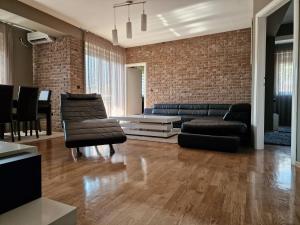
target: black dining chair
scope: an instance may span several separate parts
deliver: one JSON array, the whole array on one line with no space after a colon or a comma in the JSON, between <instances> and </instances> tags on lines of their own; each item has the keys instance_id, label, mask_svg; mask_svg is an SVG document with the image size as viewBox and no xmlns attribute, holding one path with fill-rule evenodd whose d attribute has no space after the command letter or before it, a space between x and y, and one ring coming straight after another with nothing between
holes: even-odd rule
<instances>
[{"instance_id":1,"label":"black dining chair","mask_svg":"<svg viewBox=\"0 0 300 225\"><path fill-rule=\"evenodd\" d=\"M11 138L13 143L14 141L13 122L12 118L13 98L13 86L9 85L0 85L0 99L1 97L0 106L0 118L1 132L1 136L4 140L5 126L8 122L10 124Z\"/></svg>"},{"instance_id":2,"label":"black dining chair","mask_svg":"<svg viewBox=\"0 0 300 225\"><path fill-rule=\"evenodd\" d=\"M51 97L52 91L50 90L41 90L39 94L38 104L50 104L51 102ZM41 119L43 119L46 117L42 114L38 114L38 128L40 132L42 131L41 128ZM30 135L32 135L32 124L30 124Z\"/></svg>"},{"instance_id":3,"label":"black dining chair","mask_svg":"<svg viewBox=\"0 0 300 225\"><path fill-rule=\"evenodd\" d=\"M35 87L28 87L20 86L19 89L17 108L17 111L15 115L14 113L14 120L16 121L17 125L18 136L18 140L21 140L20 129L21 121L25 127L25 132L27 132L26 124L29 122L34 122L35 125L36 137L39 138L38 129L38 125L37 121L38 117L38 105L39 89Z\"/></svg>"}]
</instances>

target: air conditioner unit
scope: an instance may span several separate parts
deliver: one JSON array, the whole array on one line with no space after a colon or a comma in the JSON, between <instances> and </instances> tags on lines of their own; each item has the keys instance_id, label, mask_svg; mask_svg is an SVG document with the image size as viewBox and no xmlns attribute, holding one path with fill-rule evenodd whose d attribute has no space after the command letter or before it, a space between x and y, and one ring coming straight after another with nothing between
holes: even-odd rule
<instances>
[{"instance_id":1,"label":"air conditioner unit","mask_svg":"<svg viewBox=\"0 0 300 225\"><path fill-rule=\"evenodd\" d=\"M53 39L46 34L41 32L30 32L32 33L27 33L27 38L28 42L32 44L33 45L41 44L46 43L53 42Z\"/></svg>"}]
</instances>

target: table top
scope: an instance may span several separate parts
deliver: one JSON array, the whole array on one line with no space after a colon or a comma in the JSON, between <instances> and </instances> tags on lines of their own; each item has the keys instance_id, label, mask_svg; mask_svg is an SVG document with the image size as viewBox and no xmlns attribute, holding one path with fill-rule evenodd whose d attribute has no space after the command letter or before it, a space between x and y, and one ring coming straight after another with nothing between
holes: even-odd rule
<instances>
[{"instance_id":1,"label":"table top","mask_svg":"<svg viewBox=\"0 0 300 225\"><path fill-rule=\"evenodd\" d=\"M0 215L0 224L3 225L46 225L53 224L60 219L66 215L75 211L76 207L71 206L55 201L45 198L40 198L19 207L10 211ZM70 224L69 222L64 224Z\"/></svg>"},{"instance_id":2,"label":"table top","mask_svg":"<svg viewBox=\"0 0 300 225\"><path fill-rule=\"evenodd\" d=\"M182 120L180 116L169 116L151 115L130 115L128 116L113 116L109 118L114 119L121 121L135 122L152 123L169 123L178 121Z\"/></svg>"},{"instance_id":3,"label":"table top","mask_svg":"<svg viewBox=\"0 0 300 225\"><path fill-rule=\"evenodd\" d=\"M7 157L13 155L14 155L25 152L33 153L37 152L37 148L34 146L24 145L22 144L12 143L0 141L0 158Z\"/></svg>"}]
</instances>

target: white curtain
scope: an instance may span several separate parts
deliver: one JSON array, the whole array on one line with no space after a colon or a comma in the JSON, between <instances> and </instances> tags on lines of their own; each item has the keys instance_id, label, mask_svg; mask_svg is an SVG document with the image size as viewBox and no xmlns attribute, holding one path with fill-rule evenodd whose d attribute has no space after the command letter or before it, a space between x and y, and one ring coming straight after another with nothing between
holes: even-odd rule
<instances>
[{"instance_id":1,"label":"white curtain","mask_svg":"<svg viewBox=\"0 0 300 225\"><path fill-rule=\"evenodd\" d=\"M101 94L106 108L108 116L125 115L125 66L126 58L124 49L117 47L115 47L109 42L89 33L85 33L85 66L86 88L86 93L97 93Z\"/></svg>"},{"instance_id":2,"label":"white curtain","mask_svg":"<svg viewBox=\"0 0 300 225\"><path fill-rule=\"evenodd\" d=\"M275 107L275 112L279 114L279 126L291 126L291 120L292 98L293 76L293 50L279 50L275 55L275 100L276 98Z\"/></svg>"},{"instance_id":3,"label":"white curtain","mask_svg":"<svg viewBox=\"0 0 300 225\"><path fill-rule=\"evenodd\" d=\"M284 50L276 52L275 57L275 92L276 96L291 96L292 94L293 78L293 51L291 50Z\"/></svg>"},{"instance_id":4,"label":"white curtain","mask_svg":"<svg viewBox=\"0 0 300 225\"><path fill-rule=\"evenodd\" d=\"M12 63L13 47L12 33L11 28L7 25L3 23L0 23L0 84L12 84Z\"/></svg>"}]
</instances>

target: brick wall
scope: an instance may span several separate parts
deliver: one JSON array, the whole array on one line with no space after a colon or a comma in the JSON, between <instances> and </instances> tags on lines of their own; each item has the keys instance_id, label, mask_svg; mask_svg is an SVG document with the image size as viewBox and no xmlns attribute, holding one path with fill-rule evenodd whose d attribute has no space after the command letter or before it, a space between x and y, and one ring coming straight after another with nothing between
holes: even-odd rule
<instances>
[{"instance_id":1,"label":"brick wall","mask_svg":"<svg viewBox=\"0 0 300 225\"><path fill-rule=\"evenodd\" d=\"M163 43L130 48L126 49L126 53L127 63L132 63L147 62L147 107L151 106L155 103L226 103L251 102L251 68L250 64L251 48L251 29L244 29L235 31L228 32Z\"/></svg>"},{"instance_id":2,"label":"brick wall","mask_svg":"<svg viewBox=\"0 0 300 225\"><path fill-rule=\"evenodd\" d=\"M72 37L67 36L67 37L58 38L55 42L41 45L35 45L33 49L33 69L34 85L37 85L41 89L48 89L52 90L52 109L53 115L52 120L53 130L61 130L60 115L60 94L64 92L70 92L83 93L84 89L84 74L83 70L84 66L83 53L83 42Z\"/></svg>"}]
</instances>

